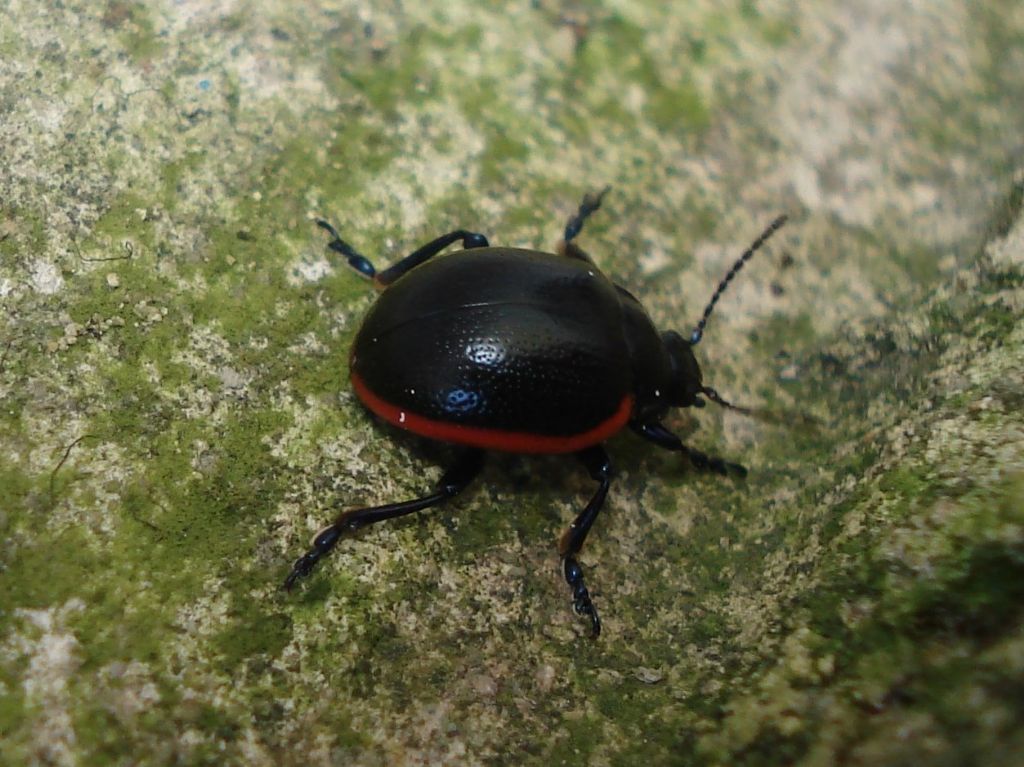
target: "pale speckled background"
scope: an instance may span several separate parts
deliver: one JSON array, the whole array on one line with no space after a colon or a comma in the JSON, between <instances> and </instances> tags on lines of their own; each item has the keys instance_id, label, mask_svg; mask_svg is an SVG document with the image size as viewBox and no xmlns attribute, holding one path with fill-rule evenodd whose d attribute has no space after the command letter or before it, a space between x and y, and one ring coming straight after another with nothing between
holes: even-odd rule
<instances>
[{"instance_id":1,"label":"pale speckled background","mask_svg":"<svg viewBox=\"0 0 1024 767\"><path fill-rule=\"evenodd\" d=\"M174 2L38 3L7 0L0 20L0 764L864 764L1007 764L1024 758L1024 247L1024 6L1014 0L520 3L321 3ZM659 325L687 331L730 261L778 211L793 219L722 300L699 354L707 380L735 401L816 418L817 427L770 423L712 409L672 420L690 443L749 465L745 483L703 476L627 436L610 443L619 476L582 557L606 628L596 644L570 612L554 542L592 487L573 460L498 458L472 492L444 510L372 529L347 542L293 595L277 585L335 505L385 502L421 493L437 475L430 461L373 426L346 388L346 348L373 291L329 258L312 217L327 216L359 247L384 264L444 230L467 226L502 244L548 248L585 190L614 186L581 241L605 270L639 295Z\"/></svg>"}]
</instances>

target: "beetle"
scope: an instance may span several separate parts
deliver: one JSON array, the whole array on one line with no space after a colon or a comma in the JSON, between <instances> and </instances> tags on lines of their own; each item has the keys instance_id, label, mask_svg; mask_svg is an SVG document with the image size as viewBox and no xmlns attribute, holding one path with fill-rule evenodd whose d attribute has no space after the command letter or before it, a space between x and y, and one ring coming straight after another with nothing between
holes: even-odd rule
<instances>
[{"instance_id":1,"label":"beetle","mask_svg":"<svg viewBox=\"0 0 1024 767\"><path fill-rule=\"evenodd\" d=\"M671 408L703 407L705 398L740 411L705 384L693 351L718 300L737 272L787 220L785 214L775 218L733 265L715 291L688 339L673 330L659 333L641 304L630 292L608 279L574 241L607 192L587 193L575 214L570 217L555 253L491 246L485 235L460 229L436 238L380 273L324 219L316 222L333 237L327 245L382 290L358 331L350 351L350 382L361 403L379 419L430 440L455 445L459 451L431 494L407 501L345 511L314 537L310 550L296 561L283 586L288 590L348 533L372 524L434 507L461 493L481 471L487 451L542 454L574 453L599 486L559 540L563 577L571 589L574 612L590 619L592 634L598 636L602 626L584 579L578 555L609 491L614 468L602 443L626 427L662 448L684 454L697 469L745 477L746 468L687 446L661 422ZM464 249L441 258L433 258L460 240Z\"/></svg>"}]
</instances>

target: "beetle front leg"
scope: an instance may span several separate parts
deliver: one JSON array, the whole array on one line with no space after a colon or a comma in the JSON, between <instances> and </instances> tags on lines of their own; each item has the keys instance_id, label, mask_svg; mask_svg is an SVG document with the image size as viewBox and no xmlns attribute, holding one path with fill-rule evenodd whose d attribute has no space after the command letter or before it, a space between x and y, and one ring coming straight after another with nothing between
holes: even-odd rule
<instances>
[{"instance_id":1,"label":"beetle front leg","mask_svg":"<svg viewBox=\"0 0 1024 767\"><path fill-rule=\"evenodd\" d=\"M748 473L745 467L736 463L728 462L719 457L711 456L697 449L687 446L673 433L659 423L651 424L631 424L631 428L640 436L663 448L686 455L694 467L699 470L707 470L725 476L731 472L741 477L745 477Z\"/></svg>"},{"instance_id":2,"label":"beetle front leg","mask_svg":"<svg viewBox=\"0 0 1024 767\"><path fill-rule=\"evenodd\" d=\"M576 518L560 539L559 550L563 560L563 574L573 593L573 607L576 614L589 616L591 620L593 638L599 636L601 629L600 619L584 582L583 572L577 558L588 533L603 505L609 489L612 475L612 467L606 451L600 446L594 446L577 454L586 466L592 478L600 482L599 487L585 508Z\"/></svg>"},{"instance_id":3,"label":"beetle front leg","mask_svg":"<svg viewBox=\"0 0 1024 767\"><path fill-rule=\"evenodd\" d=\"M420 511L439 504L453 497L466 488L482 469L484 452L473 449L464 452L452 467L444 473L434 493L417 499L386 505L345 511L329 526L320 531L315 537L309 551L297 560L283 584L283 589L290 590L296 581L309 575L316 563L334 547L343 534L353 532L368 525Z\"/></svg>"}]
</instances>

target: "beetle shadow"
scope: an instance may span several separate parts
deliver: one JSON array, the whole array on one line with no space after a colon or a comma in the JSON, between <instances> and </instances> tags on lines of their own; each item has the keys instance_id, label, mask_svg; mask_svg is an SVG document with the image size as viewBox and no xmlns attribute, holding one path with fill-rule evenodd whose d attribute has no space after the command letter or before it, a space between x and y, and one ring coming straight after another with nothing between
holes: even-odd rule
<instances>
[{"instance_id":1,"label":"beetle shadow","mask_svg":"<svg viewBox=\"0 0 1024 767\"><path fill-rule=\"evenodd\" d=\"M467 489L466 494L479 482L498 483L505 489L526 491L539 486L552 485L557 487L566 475L578 475L586 480L587 473L579 459L573 453L559 454L532 454L510 453L485 449L485 466L480 477ZM382 442L391 442L408 451L417 462L422 462L424 469L434 466L444 470L451 466L464 448L458 445L429 439L402 429L376 417L372 417L374 428ZM583 485L590 484L584 480Z\"/></svg>"},{"instance_id":2,"label":"beetle shadow","mask_svg":"<svg viewBox=\"0 0 1024 767\"><path fill-rule=\"evenodd\" d=\"M581 509L596 487L596 483L590 479L584 466L574 454L521 454L496 451L486 451L485 465L480 475L459 495L442 506L447 509L456 510L483 487L514 506L504 510L514 515L516 508L511 498L522 495L534 506L542 497L565 502ZM408 432L374 417L374 426L380 437L407 450L415 462L425 470L436 467L443 471L452 466L463 448L457 445L435 441ZM550 503L546 515L554 527L567 523L556 504ZM434 486L424 483L422 494L432 493Z\"/></svg>"}]
</instances>

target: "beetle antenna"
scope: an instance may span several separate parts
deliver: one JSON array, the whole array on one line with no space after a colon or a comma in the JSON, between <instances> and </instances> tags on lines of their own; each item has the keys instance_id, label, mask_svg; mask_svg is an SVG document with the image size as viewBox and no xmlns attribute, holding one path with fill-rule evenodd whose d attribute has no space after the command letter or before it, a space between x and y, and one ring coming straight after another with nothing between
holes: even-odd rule
<instances>
[{"instance_id":1,"label":"beetle antenna","mask_svg":"<svg viewBox=\"0 0 1024 767\"><path fill-rule=\"evenodd\" d=\"M821 425L819 419L807 413L801 411L775 410L738 406L726 400L712 387L702 387L700 392L721 406L772 424L794 428L799 427L809 430L817 431Z\"/></svg>"},{"instance_id":2,"label":"beetle antenna","mask_svg":"<svg viewBox=\"0 0 1024 767\"><path fill-rule=\"evenodd\" d=\"M690 338L691 345L695 345L700 342L708 319L719 299L728 285L745 264L786 221L788 217L785 213L775 218L771 223L750 246L733 265L725 277L719 284L711 299L707 305ZM725 406L734 407L723 401L718 400L708 394L709 398Z\"/></svg>"},{"instance_id":3,"label":"beetle antenna","mask_svg":"<svg viewBox=\"0 0 1024 767\"><path fill-rule=\"evenodd\" d=\"M345 256L349 265L365 276L372 278L376 276L376 271L371 262L340 237L336 229L328 222L322 219L316 219L316 224L321 228L327 231L334 239L327 244L329 248Z\"/></svg>"},{"instance_id":4,"label":"beetle antenna","mask_svg":"<svg viewBox=\"0 0 1024 767\"><path fill-rule=\"evenodd\" d=\"M701 393L708 397L712 401L721 406L748 415L754 415L755 411L750 408L736 405L727 401L712 387L702 386Z\"/></svg>"}]
</instances>

